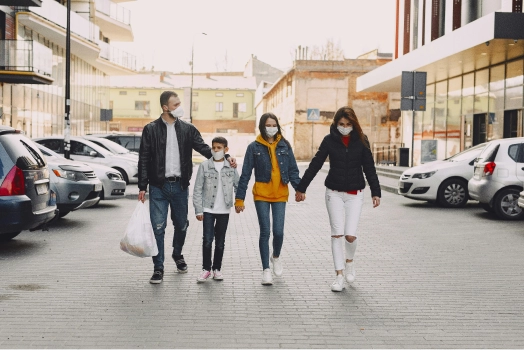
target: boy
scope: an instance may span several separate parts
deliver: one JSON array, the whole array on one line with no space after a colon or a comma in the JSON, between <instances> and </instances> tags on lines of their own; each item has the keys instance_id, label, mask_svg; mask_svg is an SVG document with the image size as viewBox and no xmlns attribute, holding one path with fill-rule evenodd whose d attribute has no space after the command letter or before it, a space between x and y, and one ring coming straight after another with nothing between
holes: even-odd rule
<instances>
[{"instance_id":1,"label":"boy","mask_svg":"<svg viewBox=\"0 0 524 350\"><path fill-rule=\"evenodd\" d=\"M236 194L239 178L237 170L231 167L229 162L225 161L224 155L228 150L228 143L226 139L222 137L215 137L212 141L212 148L211 150L213 157L200 164L197 175L193 193L193 203L197 220L203 221L203 243L202 247L203 259L203 270L197 279L197 283L204 283L211 275L211 271L213 271L213 279L218 280L223 280L223 276L221 272L221 268L224 249L224 245L230 210L234 203L233 196L233 189ZM213 263L212 262L212 243L215 238L215 249Z\"/></svg>"}]
</instances>

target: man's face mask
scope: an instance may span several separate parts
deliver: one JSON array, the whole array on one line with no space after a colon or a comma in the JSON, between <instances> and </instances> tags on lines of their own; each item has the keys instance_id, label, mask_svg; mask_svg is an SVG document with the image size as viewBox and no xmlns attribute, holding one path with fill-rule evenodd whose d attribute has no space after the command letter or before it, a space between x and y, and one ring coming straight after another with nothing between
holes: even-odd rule
<instances>
[{"instance_id":1,"label":"man's face mask","mask_svg":"<svg viewBox=\"0 0 524 350\"><path fill-rule=\"evenodd\" d=\"M168 112L174 117L177 118L182 118L184 114L184 110L183 110L182 106L180 106L175 109Z\"/></svg>"}]
</instances>

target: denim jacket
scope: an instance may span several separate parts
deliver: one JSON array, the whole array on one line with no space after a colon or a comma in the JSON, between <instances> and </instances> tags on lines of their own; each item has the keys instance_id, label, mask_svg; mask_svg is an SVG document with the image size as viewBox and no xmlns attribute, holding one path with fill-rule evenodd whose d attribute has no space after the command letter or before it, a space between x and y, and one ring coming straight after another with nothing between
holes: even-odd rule
<instances>
[{"instance_id":1,"label":"denim jacket","mask_svg":"<svg viewBox=\"0 0 524 350\"><path fill-rule=\"evenodd\" d=\"M269 150L266 146L254 140L248 147L245 154L241 177L239 183L236 198L243 200L245 199L247 187L253 170L255 171L255 181L267 183L271 181L271 162ZM282 182L286 184L290 183L295 190L300 181L299 171L294 154L291 148L283 138L278 143L276 149L276 153L280 170Z\"/></svg>"},{"instance_id":2,"label":"denim jacket","mask_svg":"<svg viewBox=\"0 0 524 350\"><path fill-rule=\"evenodd\" d=\"M214 208L215 200L217 194L218 176L221 176L221 180L223 189L225 203L228 209L234 205L233 198L233 189L236 193L238 187L239 177L237 170L231 167L228 161L224 161L224 166L219 174L215 168L213 158L211 158L200 164L197 174L193 194L193 203L196 215L202 214L204 208Z\"/></svg>"}]
</instances>

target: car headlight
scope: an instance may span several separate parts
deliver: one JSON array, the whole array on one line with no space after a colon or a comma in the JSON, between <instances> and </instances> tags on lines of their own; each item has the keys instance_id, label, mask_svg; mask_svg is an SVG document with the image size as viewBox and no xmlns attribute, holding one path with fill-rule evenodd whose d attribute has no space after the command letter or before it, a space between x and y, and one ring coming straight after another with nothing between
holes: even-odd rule
<instances>
[{"instance_id":1,"label":"car headlight","mask_svg":"<svg viewBox=\"0 0 524 350\"><path fill-rule=\"evenodd\" d=\"M86 175L82 172L78 171L65 170L61 169L53 169L53 173L57 176L66 179L74 181L87 181L89 180Z\"/></svg>"},{"instance_id":2,"label":"car headlight","mask_svg":"<svg viewBox=\"0 0 524 350\"><path fill-rule=\"evenodd\" d=\"M109 179L112 180L123 180L122 175L118 173L108 172L106 174Z\"/></svg>"},{"instance_id":3,"label":"car headlight","mask_svg":"<svg viewBox=\"0 0 524 350\"><path fill-rule=\"evenodd\" d=\"M431 171L433 172L421 173L417 173L412 176L412 178L414 178L425 179L430 177L436 173L436 171Z\"/></svg>"}]
</instances>

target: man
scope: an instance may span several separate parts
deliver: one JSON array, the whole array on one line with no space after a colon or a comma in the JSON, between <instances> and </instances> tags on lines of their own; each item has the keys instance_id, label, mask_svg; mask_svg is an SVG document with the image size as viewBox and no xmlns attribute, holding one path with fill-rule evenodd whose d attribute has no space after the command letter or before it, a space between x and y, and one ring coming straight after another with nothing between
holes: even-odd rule
<instances>
[{"instance_id":1,"label":"man","mask_svg":"<svg viewBox=\"0 0 524 350\"><path fill-rule=\"evenodd\" d=\"M160 97L160 102L163 113L158 119L146 125L143 130L139 154L138 173L139 200L145 203L145 196L148 184L150 185L150 216L159 252L157 256L153 257L154 273L149 283L157 284L162 282L164 270L164 238L167 219L168 208L171 207L171 219L174 225L173 250L172 256L175 261L178 273L187 273L187 265L182 254L182 249L185 241L188 224L188 189L193 170L192 153L193 149L209 159L212 155L210 147L203 140L198 130L191 124L185 122L180 119L183 115L180 99L176 93L171 91L164 91ZM236 163L233 158L229 158L231 165L236 168Z\"/></svg>"}]
</instances>

